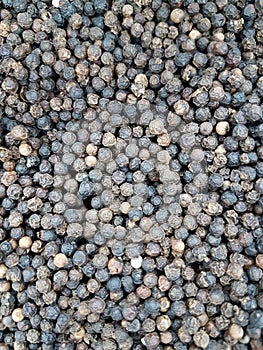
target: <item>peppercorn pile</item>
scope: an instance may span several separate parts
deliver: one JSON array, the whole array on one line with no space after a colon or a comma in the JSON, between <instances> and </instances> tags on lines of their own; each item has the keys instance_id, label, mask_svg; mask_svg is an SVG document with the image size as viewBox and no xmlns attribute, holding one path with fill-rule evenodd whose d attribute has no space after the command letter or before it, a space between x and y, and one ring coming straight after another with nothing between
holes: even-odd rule
<instances>
[{"instance_id":1,"label":"peppercorn pile","mask_svg":"<svg viewBox=\"0 0 263 350\"><path fill-rule=\"evenodd\" d=\"M258 350L263 349L263 114L263 1L205 0L84 0L0 0L0 228L0 350L89 350L189 350Z\"/></svg>"}]
</instances>

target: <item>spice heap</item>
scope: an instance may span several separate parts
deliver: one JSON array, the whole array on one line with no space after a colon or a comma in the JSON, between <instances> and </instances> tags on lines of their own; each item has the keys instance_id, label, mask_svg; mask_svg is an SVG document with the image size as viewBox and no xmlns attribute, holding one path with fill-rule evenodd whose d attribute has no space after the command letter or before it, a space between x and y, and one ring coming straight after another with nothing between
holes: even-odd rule
<instances>
[{"instance_id":1,"label":"spice heap","mask_svg":"<svg viewBox=\"0 0 263 350\"><path fill-rule=\"evenodd\" d=\"M92 0L0 0L0 134L0 350L118 350L198 350L255 350L262 349L263 309L263 77L263 1L201 0Z\"/></svg>"}]
</instances>

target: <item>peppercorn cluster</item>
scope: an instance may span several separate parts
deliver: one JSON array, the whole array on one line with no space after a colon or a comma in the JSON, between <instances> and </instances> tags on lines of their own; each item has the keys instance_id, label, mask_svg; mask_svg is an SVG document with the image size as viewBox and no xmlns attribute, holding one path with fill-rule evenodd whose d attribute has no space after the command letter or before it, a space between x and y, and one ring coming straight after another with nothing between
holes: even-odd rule
<instances>
[{"instance_id":1,"label":"peppercorn cluster","mask_svg":"<svg viewBox=\"0 0 263 350\"><path fill-rule=\"evenodd\" d=\"M198 350L259 350L263 348L263 106L263 1L202 0L0 0L0 314L0 350Z\"/></svg>"}]
</instances>

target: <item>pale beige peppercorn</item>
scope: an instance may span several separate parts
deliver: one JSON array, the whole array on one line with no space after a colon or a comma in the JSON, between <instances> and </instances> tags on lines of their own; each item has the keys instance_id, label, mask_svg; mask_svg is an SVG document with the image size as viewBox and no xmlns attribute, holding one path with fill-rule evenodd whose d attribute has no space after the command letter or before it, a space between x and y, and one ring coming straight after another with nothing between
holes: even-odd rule
<instances>
[{"instance_id":1,"label":"pale beige peppercorn","mask_svg":"<svg viewBox=\"0 0 263 350\"><path fill-rule=\"evenodd\" d=\"M16 181L18 177L16 172L14 171L5 171L2 176L1 179L1 183L5 185L7 187L8 187Z\"/></svg>"},{"instance_id":2,"label":"pale beige peppercorn","mask_svg":"<svg viewBox=\"0 0 263 350\"><path fill-rule=\"evenodd\" d=\"M228 275L235 280L240 280L242 277L244 273L244 271L241 265L237 263L231 263L228 265L227 272L226 270L227 275Z\"/></svg>"},{"instance_id":3,"label":"pale beige peppercorn","mask_svg":"<svg viewBox=\"0 0 263 350\"><path fill-rule=\"evenodd\" d=\"M122 202L120 206L120 211L125 214L129 214L127 213L129 212L131 207L130 203L126 202Z\"/></svg>"},{"instance_id":4,"label":"pale beige peppercorn","mask_svg":"<svg viewBox=\"0 0 263 350\"><path fill-rule=\"evenodd\" d=\"M0 292L6 292L10 290L10 282L5 280L0 280Z\"/></svg>"},{"instance_id":5,"label":"pale beige peppercorn","mask_svg":"<svg viewBox=\"0 0 263 350\"><path fill-rule=\"evenodd\" d=\"M6 149L7 148L0 147L0 160L1 162L5 162L9 160L11 156L11 154L10 150Z\"/></svg>"},{"instance_id":6,"label":"pale beige peppercorn","mask_svg":"<svg viewBox=\"0 0 263 350\"><path fill-rule=\"evenodd\" d=\"M210 338L208 334L203 330L200 330L194 334L193 338L195 345L203 349L206 349L209 343Z\"/></svg>"},{"instance_id":7,"label":"pale beige peppercorn","mask_svg":"<svg viewBox=\"0 0 263 350\"><path fill-rule=\"evenodd\" d=\"M61 253L59 253L55 255L54 260L54 265L59 268L63 268L68 263L68 259L65 254Z\"/></svg>"},{"instance_id":8,"label":"pale beige peppercorn","mask_svg":"<svg viewBox=\"0 0 263 350\"><path fill-rule=\"evenodd\" d=\"M132 84L131 89L135 96L138 97L144 94L146 89L148 85L148 80L145 74L139 74L135 77L134 84Z\"/></svg>"},{"instance_id":9,"label":"pale beige peppercorn","mask_svg":"<svg viewBox=\"0 0 263 350\"><path fill-rule=\"evenodd\" d=\"M159 301L160 311L165 313L166 312L169 310L171 302L170 304L170 300L167 297L163 297L159 299Z\"/></svg>"},{"instance_id":10,"label":"pale beige peppercorn","mask_svg":"<svg viewBox=\"0 0 263 350\"><path fill-rule=\"evenodd\" d=\"M21 322L24 318L23 312L22 308L17 308L13 310L12 314L12 318L14 322Z\"/></svg>"},{"instance_id":11,"label":"pale beige peppercorn","mask_svg":"<svg viewBox=\"0 0 263 350\"><path fill-rule=\"evenodd\" d=\"M164 125L162 121L163 120L158 119L154 119L156 120L151 121L149 125L149 129L151 134L155 135L159 135L164 133L165 131Z\"/></svg>"},{"instance_id":12,"label":"pale beige peppercorn","mask_svg":"<svg viewBox=\"0 0 263 350\"><path fill-rule=\"evenodd\" d=\"M189 38L192 40L196 40L202 37L202 35L198 30L194 29L192 29L189 34Z\"/></svg>"},{"instance_id":13,"label":"pale beige peppercorn","mask_svg":"<svg viewBox=\"0 0 263 350\"><path fill-rule=\"evenodd\" d=\"M242 327L236 324L232 324L229 328L229 334L233 339L238 340L242 339L244 335L244 331Z\"/></svg>"},{"instance_id":14,"label":"pale beige peppercorn","mask_svg":"<svg viewBox=\"0 0 263 350\"><path fill-rule=\"evenodd\" d=\"M8 271L7 267L3 264L1 264L0 267L0 279L4 279L6 275L7 270Z\"/></svg>"},{"instance_id":15,"label":"pale beige peppercorn","mask_svg":"<svg viewBox=\"0 0 263 350\"><path fill-rule=\"evenodd\" d=\"M87 288L90 293L96 293L100 288L100 282L96 280L91 278L91 280L90 278L87 284Z\"/></svg>"},{"instance_id":16,"label":"pale beige peppercorn","mask_svg":"<svg viewBox=\"0 0 263 350\"><path fill-rule=\"evenodd\" d=\"M25 126L19 125L15 125L10 132L11 136L16 140L22 141L27 139L29 135L29 131L28 130Z\"/></svg>"},{"instance_id":17,"label":"pale beige peppercorn","mask_svg":"<svg viewBox=\"0 0 263 350\"><path fill-rule=\"evenodd\" d=\"M106 147L111 147L116 144L116 138L112 133L108 132L104 134L102 140L102 144Z\"/></svg>"},{"instance_id":18,"label":"pale beige peppercorn","mask_svg":"<svg viewBox=\"0 0 263 350\"><path fill-rule=\"evenodd\" d=\"M169 329L172 323L169 317L170 316L164 315L157 317L156 324L158 330L162 332L163 332Z\"/></svg>"},{"instance_id":19,"label":"pale beige peppercorn","mask_svg":"<svg viewBox=\"0 0 263 350\"><path fill-rule=\"evenodd\" d=\"M97 158L94 156L88 156L85 158L85 162L86 164L89 168L94 167L97 163Z\"/></svg>"},{"instance_id":20,"label":"pale beige peppercorn","mask_svg":"<svg viewBox=\"0 0 263 350\"><path fill-rule=\"evenodd\" d=\"M79 327L81 328L77 330L70 334L70 339L75 340L73 341L78 341L78 342L84 337L86 332L84 328L85 327Z\"/></svg>"},{"instance_id":21,"label":"pale beige peppercorn","mask_svg":"<svg viewBox=\"0 0 263 350\"><path fill-rule=\"evenodd\" d=\"M60 6L60 0L52 0L52 6L53 6L57 8L61 7Z\"/></svg>"},{"instance_id":22,"label":"pale beige peppercorn","mask_svg":"<svg viewBox=\"0 0 263 350\"><path fill-rule=\"evenodd\" d=\"M32 148L29 144L23 143L19 146L19 153L23 156L29 156L32 152Z\"/></svg>"},{"instance_id":23,"label":"pale beige peppercorn","mask_svg":"<svg viewBox=\"0 0 263 350\"><path fill-rule=\"evenodd\" d=\"M218 135L223 136L227 134L230 129L229 124L227 121L222 121L218 123L217 123L216 127L216 131Z\"/></svg>"},{"instance_id":24,"label":"pale beige peppercorn","mask_svg":"<svg viewBox=\"0 0 263 350\"><path fill-rule=\"evenodd\" d=\"M176 8L178 9L174 9L171 13L170 18L172 21L172 22L177 24L181 22L182 22L183 19L185 15L185 13L182 9Z\"/></svg>"},{"instance_id":25,"label":"pale beige peppercorn","mask_svg":"<svg viewBox=\"0 0 263 350\"><path fill-rule=\"evenodd\" d=\"M109 273L112 275L120 274L122 272L123 268L123 262L118 259L119 258L114 257L109 260L108 265Z\"/></svg>"},{"instance_id":26,"label":"pale beige peppercorn","mask_svg":"<svg viewBox=\"0 0 263 350\"><path fill-rule=\"evenodd\" d=\"M22 224L23 220L23 216L20 212L16 211L11 211L9 218L8 217L10 227L18 227Z\"/></svg>"},{"instance_id":27,"label":"pale beige peppercorn","mask_svg":"<svg viewBox=\"0 0 263 350\"><path fill-rule=\"evenodd\" d=\"M158 282L158 286L160 290L160 291L164 292L170 289L172 282L168 280L166 276L162 275L160 277L159 275Z\"/></svg>"},{"instance_id":28,"label":"pale beige peppercorn","mask_svg":"<svg viewBox=\"0 0 263 350\"><path fill-rule=\"evenodd\" d=\"M256 258L256 265L262 269L263 269L263 254L258 254Z\"/></svg>"},{"instance_id":29,"label":"pale beige peppercorn","mask_svg":"<svg viewBox=\"0 0 263 350\"><path fill-rule=\"evenodd\" d=\"M170 145L171 141L171 138L169 134L168 133L164 133L162 134L157 137L157 141L158 145L163 146L161 147L166 147Z\"/></svg>"},{"instance_id":30,"label":"pale beige peppercorn","mask_svg":"<svg viewBox=\"0 0 263 350\"><path fill-rule=\"evenodd\" d=\"M86 153L91 156L95 156L97 154L98 148L98 147L91 143L87 145L86 148Z\"/></svg>"},{"instance_id":31,"label":"pale beige peppercorn","mask_svg":"<svg viewBox=\"0 0 263 350\"><path fill-rule=\"evenodd\" d=\"M174 109L176 114L180 116L183 116L188 113L190 108L188 103L187 102L183 100L181 100L177 101L174 105Z\"/></svg>"},{"instance_id":32,"label":"pale beige peppercorn","mask_svg":"<svg viewBox=\"0 0 263 350\"><path fill-rule=\"evenodd\" d=\"M129 4L125 4L127 5L124 5L122 9L122 13L124 17L128 17L132 15L133 13L133 7Z\"/></svg>"},{"instance_id":33,"label":"pale beige peppercorn","mask_svg":"<svg viewBox=\"0 0 263 350\"><path fill-rule=\"evenodd\" d=\"M32 243L32 239L28 236L26 236L22 237L19 241L19 247L26 249L29 249L31 247Z\"/></svg>"},{"instance_id":34,"label":"pale beige peppercorn","mask_svg":"<svg viewBox=\"0 0 263 350\"><path fill-rule=\"evenodd\" d=\"M173 255L177 256L181 256L183 254L185 247L185 245L183 241L179 239L180 240L176 239L173 239L171 243L172 243L172 251Z\"/></svg>"},{"instance_id":35,"label":"pale beige peppercorn","mask_svg":"<svg viewBox=\"0 0 263 350\"><path fill-rule=\"evenodd\" d=\"M161 343L166 344L168 344L172 342L173 338L173 336L171 332L165 331L167 332L162 332L160 335Z\"/></svg>"},{"instance_id":36,"label":"pale beige peppercorn","mask_svg":"<svg viewBox=\"0 0 263 350\"><path fill-rule=\"evenodd\" d=\"M184 327L180 327L178 330L178 336L180 340L184 343L190 343L192 341L192 337L187 331Z\"/></svg>"},{"instance_id":37,"label":"pale beige peppercorn","mask_svg":"<svg viewBox=\"0 0 263 350\"><path fill-rule=\"evenodd\" d=\"M113 215L112 211L108 208L104 208L100 210L98 214L99 217L102 222L110 222L113 216Z\"/></svg>"}]
</instances>

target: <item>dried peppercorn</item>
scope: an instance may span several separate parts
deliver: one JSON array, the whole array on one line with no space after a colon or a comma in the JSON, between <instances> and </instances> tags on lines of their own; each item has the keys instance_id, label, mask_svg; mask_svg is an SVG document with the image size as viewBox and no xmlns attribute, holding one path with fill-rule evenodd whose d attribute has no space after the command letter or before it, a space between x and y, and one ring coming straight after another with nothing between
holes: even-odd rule
<instances>
[{"instance_id":1,"label":"dried peppercorn","mask_svg":"<svg viewBox=\"0 0 263 350\"><path fill-rule=\"evenodd\" d=\"M260 338L261 279L262 225L262 127L261 123L262 63L260 56L261 31L260 4L233 4L226 1L186 3L180 0L136 2L130 5L119 2L73 0L72 3L54 0L46 7L40 2L38 7L25 1L4 0L0 14L1 58L0 70L5 74L1 83L0 102L4 110L1 122L0 216L1 300L1 313L5 329L0 337L4 347L53 349L59 347L85 349L96 332L97 348L141 348L154 349L215 348L214 337L220 346L226 343L241 349L246 348L247 337ZM115 320L116 329L108 330L110 320Z\"/></svg>"}]
</instances>

